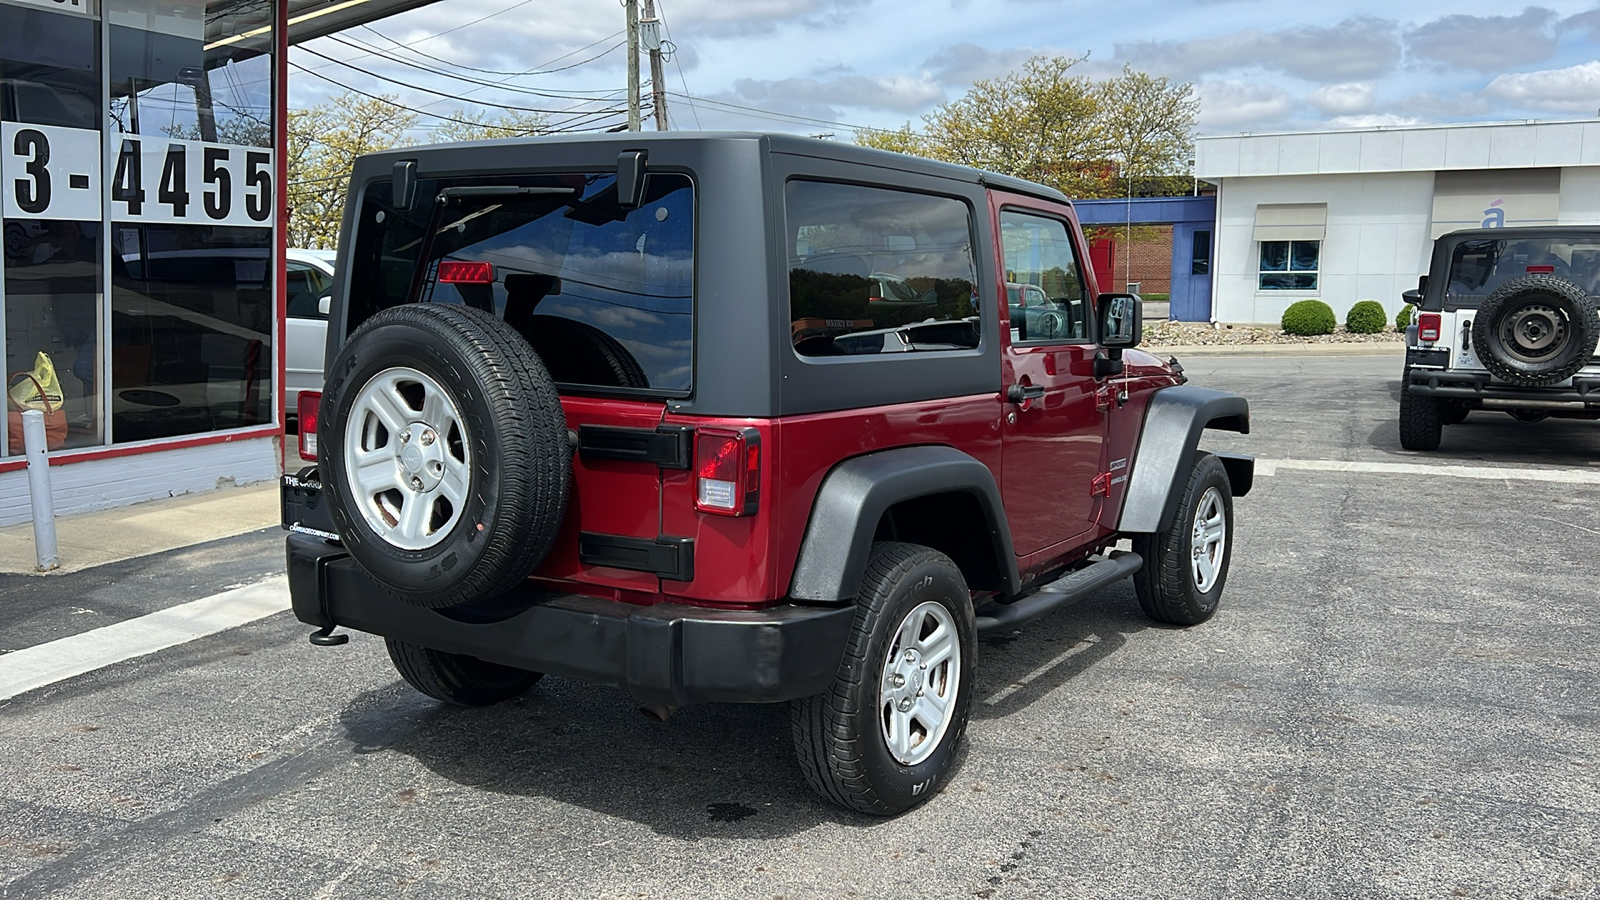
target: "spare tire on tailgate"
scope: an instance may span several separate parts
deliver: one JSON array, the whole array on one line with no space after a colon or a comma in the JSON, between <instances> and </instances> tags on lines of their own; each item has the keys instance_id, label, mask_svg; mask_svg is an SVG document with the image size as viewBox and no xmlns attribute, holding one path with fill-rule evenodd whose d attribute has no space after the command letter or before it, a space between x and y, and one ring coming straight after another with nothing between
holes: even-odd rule
<instances>
[{"instance_id":1,"label":"spare tire on tailgate","mask_svg":"<svg viewBox=\"0 0 1600 900\"><path fill-rule=\"evenodd\" d=\"M1488 296L1477 311L1472 327L1472 338L1480 361L1490 373L1509 383L1525 387L1541 387L1564 381L1586 365L1593 356L1600 330L1595 301L1578 285L1552 274L1530 274L1507 281Z\"/></svg>"},{"instance_id":2,"label":"spare tire on tailgate","mask_svg":"<svg viewBox=\"0 0 1600 900\"><path fill-rule=\"evenodd\" d=\"M350 556L378 583L404 602L428 608L450 608L499 594L520 583L547 554L561 527L571 485L571 451L559 398L544 364L515 330L489 313L461 306L413 302L374 314L349 338L328 370L321 408L319 466L331 514Z\"/></svg>"}]
</instances>

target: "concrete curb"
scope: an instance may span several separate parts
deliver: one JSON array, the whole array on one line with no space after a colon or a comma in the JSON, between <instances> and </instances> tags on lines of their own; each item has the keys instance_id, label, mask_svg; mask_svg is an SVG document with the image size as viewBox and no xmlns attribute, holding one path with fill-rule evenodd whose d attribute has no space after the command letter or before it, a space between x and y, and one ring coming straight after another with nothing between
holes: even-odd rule
<instances>
[{"instance_id":1,"label":"concrete curb","mask_svg":"<svg viewBox=\"0 0 1600 900\"><path fill-rule=\"evenodd\" d=\"M1248 357L1363 356L1403 356L1406 346L1403 342L1361 343L1346 343L1278 344L1206 345L1150 346L1139 348L1158 356L1175 355L1181 359L1186 356Z\"/></svg>"}]
</instances>

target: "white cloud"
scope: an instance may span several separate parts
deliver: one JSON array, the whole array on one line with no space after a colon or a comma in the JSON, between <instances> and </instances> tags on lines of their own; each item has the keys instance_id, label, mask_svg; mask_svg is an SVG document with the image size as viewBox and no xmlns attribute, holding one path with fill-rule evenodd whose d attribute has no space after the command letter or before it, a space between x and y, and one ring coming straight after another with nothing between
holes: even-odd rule
<instances>
[{"instance_id":1,"label":"white cloud","mask_svg":"<svg viewBox=\"0 0 1600 900\"><path fill-rule=\"evenodd\" d=\"M922 64L940 83L965 89L978 80L996 78L1018 69L1031 57L1050 52L1036 49L1007 49L989 50L971 42L965 42L940 48Z\"/></svg>"},{"instance_id":2,"label":"white cloud","mask_svg":"<svg viewBox=\"0 0 1600 900\"><path fill-rule=\"evenodd\" d=\"M1348 116L1366 113L1373 107L1375 94L1373 85L1369 83L1352 82L1325 86L1313 92L1308 98L1324 115L1337 116Z\"/></svg>"},{"instance_id":3,"label":"white cloud","mask_svg":"<svg viewBox=\"0 0 1600 900\"><path fill-rule=\"evenodd\" d=\"M1370 114L1362 115L1338 116L1331 120L1330 124L1342 128L1362 129L1382 127L1394 127L1421 124L1423 120L1418 118L1391 114Z\"/></svg>"},{"instance_id":4,"label":"white cloud","mask_svg":"<svg viewBox=\"0 0 1600 900\"><path fill-rule=\"evenodd\" d=\"M776 108L791 104L806 106L847 107L888 111L905 114L919 112L946 99L944 88L930 77L841 75L833 78L795 78L776 80L738 79L733 85L736 102L767 108Z\"/></svg>"},{"instance_id":5,"label":"white cloud","mask_svg":"<svg viewBox=\"0 0 1600 900\"><path fill-rule=\"evenodd\" d=\"M1293 107L1293 101L1285 91L1267 84L1232 81L1200 82L1195 88L1201 104L1196 124L1204 134L1267 127L1281 123Z\"/></svg>"},{"instance_id":6,"label":"white cloud","mask_svg":"<svg viewBox=\"0 0 1600 900\"><path fill-rule=\"evenodd\" d=\"M1511 66L1542 61L1551 57L1556 49L1556 41L1549 33L1557 15L1549 9L1530 7L1517 16L1491 16L1449 15L1406 32L1407 45L1413 55L1479 71L1502 71Z\"/></svg>"},{"instance_id":7,"label":"white cloud","mask_svg":"<svg viewBox=\"0 0 1600 900\"><path fill-rule=\"evenodd\" d=\"M1313 81L1336 82L1377 77L1392 72L1400 58L1400 44L1394 23L1370 18L1351 18L1329 27L1311 26L1273 31L1248 30L1184 41L1147 41L1115 44L1115 57L1143 70L1191 79L1204 74L1256 67L1280 71Z\"/></svg>"},{"instance_id":8,"label":"white cloud","mask_svg":"<svg viewBox=\"0 0 1600 900\"><path fill-rule=\"evenodd\" d=\"M1585 63L1558 69L1500 75L1491 81L1484 93L1502 100L1537 109L1560 112L1591 113L1600 109L1600 61L1590 61Z\"/></svg>"}]
</instances>

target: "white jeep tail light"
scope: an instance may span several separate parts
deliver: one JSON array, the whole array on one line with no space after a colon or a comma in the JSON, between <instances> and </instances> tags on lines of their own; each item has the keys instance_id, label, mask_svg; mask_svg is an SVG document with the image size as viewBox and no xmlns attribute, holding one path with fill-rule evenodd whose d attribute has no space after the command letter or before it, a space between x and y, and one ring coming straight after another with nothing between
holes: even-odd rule
<instances>
[{"instance_id":1,"label":"white jeep tail light","mask_svg":"<svg viewBox=\"0 0 1600 900\"><path fill-rule=\"evenodd\" d=\"M1442 324L1442 316L1437 313L1421 313L1418 318L1418 340L1431 342L1438 341L1440 337Z\"/></svg>"},{"instance_id":2,"label":"white jeep tail light","mask_svg":"<svg viewBox=\"0 0 1600 900\"><path fill-rule=\"evenodd\" d=\"M703 428L697 430L695 440L696 509L704 512L735 516L753 515L758 508L760 476L760 447L759 434L754 428L739 431Z\"/></svg>"},{"instance_id":3,"label":"white jeep tail light","mask_svg":"<svg viewBox=\"0 0 1600 900\"><path fill-rule=\"evenodd\" d=\"M299 453L302 459L313 462L317 461L318 447L318 436L317 432L321 393L304 391L298 395L297 405Z\"/></svg>"}]
</instances>

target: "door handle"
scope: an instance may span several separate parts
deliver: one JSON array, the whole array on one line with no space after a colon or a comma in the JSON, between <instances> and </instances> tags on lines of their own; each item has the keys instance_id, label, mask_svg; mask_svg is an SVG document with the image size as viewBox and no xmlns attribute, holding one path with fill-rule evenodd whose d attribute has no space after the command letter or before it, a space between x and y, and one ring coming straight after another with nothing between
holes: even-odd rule
<instances>
[{"instance_id":1,"label":"door handle","mask_svg":"<svg viewBox=\"0 0 1600 900\"><path fill-rule=\"evenodd\" d=\"M1046 390L1043 385L1013 383L1007 390L1007 400L1015 404L1021 404L1044 397Z\"/></svg>"}]
</instances>

